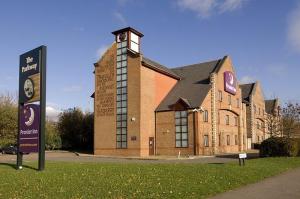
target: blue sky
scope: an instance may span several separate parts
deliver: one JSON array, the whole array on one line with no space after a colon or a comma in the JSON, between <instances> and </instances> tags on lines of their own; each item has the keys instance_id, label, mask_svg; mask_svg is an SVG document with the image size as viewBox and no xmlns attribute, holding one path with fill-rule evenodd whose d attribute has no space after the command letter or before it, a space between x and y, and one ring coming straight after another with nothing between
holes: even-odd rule
<instances>
[{"instance_id":1,"label":"blue sky","mask_svg":"<svg viewBox=\"0 0 300 199\"><path fill-rule=\"evenodd\" d=\"M86 110L92 110L93 103L89 96L94 90L93 64L113 41L112 31L128 26L134 27L145 35L142 40L142 54L164 65L172 67L202 62L223 57L225 55L231 55L239 80L245 82L259 80L262 84L266 98L279 97L284 102L290 100L299 102L300 68L300 2L296 0L171 0L152 1L148 0L105 0L101 1L91 0L87 1L81 0L31 0L23 1L12 0L1 2L0 11L0 56L1 60L0 69L0 93L8 91L15 93L18 89L18 69L19 55L40 45L46 45L48 49L47 100L47 108L48 114L55 114L60 110L76 106Z\"/></svg>"}]
</instances>

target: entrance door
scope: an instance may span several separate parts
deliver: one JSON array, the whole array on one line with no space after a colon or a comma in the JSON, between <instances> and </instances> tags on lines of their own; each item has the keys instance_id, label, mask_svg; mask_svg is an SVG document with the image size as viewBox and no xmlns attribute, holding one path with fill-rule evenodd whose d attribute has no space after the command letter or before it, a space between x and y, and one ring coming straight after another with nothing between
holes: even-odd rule
<instances>
[{"instance_id":1,"label":"entrance door","mask_svg":"<svg viewBox=\"0 0 300 199\"><path fill-rule=\"evenodd\" d=\"M154 155L154 137L149 137L149 155Z\"/></svg>"}]
</instances>

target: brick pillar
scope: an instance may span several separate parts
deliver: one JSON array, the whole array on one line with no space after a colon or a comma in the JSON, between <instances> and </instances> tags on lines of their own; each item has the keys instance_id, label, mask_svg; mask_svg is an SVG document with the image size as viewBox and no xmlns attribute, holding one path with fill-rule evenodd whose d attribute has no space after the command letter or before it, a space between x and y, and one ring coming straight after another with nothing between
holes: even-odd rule
<instances>
[{"instance_id":1,"label":"brick pillar","mask_svg":"<svg viewBox=\"0 0 300 199\"><path fill-rule=\"evenodd\" d=\"M245 150L244 149L244 143L243 145L244 139L244 135L243 122L242 117L243 119L243 113L242 109L240 110L239 121L238 133L239 139L239 151Z\"/></svg>"},{"instance_id":2,"label":"brick pillar","mask_svg":"<svg viewBox=\"0 0 300 199\"><path fill-rule=\"evenodd\" d=\"M215 154L218 152L217 149L216 145L217 137L217 118L216 101L216 75L217 74L213 73L210 75L211 91L211 121L212 129L211 127L212 133L212 153Z\"/></svg>"},{"instance_id":3,"label":"brick pillar","mask_svg":"<svg viewBox=\"0 0 300 199\"><path fill-rule=\"evenodd\" d=\"M255 131L254 133L255 129L254 127L255 123L254 112L253 105L254 105L251 101L249 108L251 117L250 121L251 135L251 143L252 141L251 146L252 149L253 144L255 141ZM249 100L252 101L252 99Z\"/></svg>"}]
</instances>

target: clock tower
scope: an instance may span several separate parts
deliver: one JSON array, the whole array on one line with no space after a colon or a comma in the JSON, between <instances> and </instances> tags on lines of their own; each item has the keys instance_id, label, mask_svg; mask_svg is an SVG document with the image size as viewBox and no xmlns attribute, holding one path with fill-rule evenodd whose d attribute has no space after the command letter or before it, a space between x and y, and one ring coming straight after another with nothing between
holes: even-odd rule
<instances>
[{"instance_id":1,"label":"clock tower","mask_svg":"<svg viewBox=\"0 0 300 199\"><path fill-rule=\"evenodd\" d=\"M140 45L141 37L145 36L144 35L138 31L130 27L126 27L128 28L124 28L113 32L111 33L115 35L115 41L118 43L122 43L122 45L125 45L126 42L127 49L131 52L135 54L139 54L140 52Z\"/></svg>"}]
</instances>

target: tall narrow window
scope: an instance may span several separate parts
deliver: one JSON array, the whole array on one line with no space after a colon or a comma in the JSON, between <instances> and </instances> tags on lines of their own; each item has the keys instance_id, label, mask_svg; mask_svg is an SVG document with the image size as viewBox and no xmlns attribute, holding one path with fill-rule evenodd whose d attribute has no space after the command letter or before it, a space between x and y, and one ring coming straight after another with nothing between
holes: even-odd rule
<instances>
[{"instance_id":1,"label":"tall narrow window","mask_svg":"<svg viewBox=\"0 0 300 199\"><path fill-rule=\"evenodd\" d=\"M228 95L228 105L231 105L231 95Z\"/></svg>"},{"instance_id":2,"label":"tall narrow window","mask_svg":"<svg viewBox=\"0 0 300 199\"><path fill-rule=\"evenodd\" d=\"M256 113L256 105L253 105L254 113L255 115Z\"/></svg>"},{"instance_id":3,"label":"tall narrow window","mask_svg":"<svg viewBox=\"0 0 300 199\"><path fill-rule=\"evenodd\" d=\"M240 108L240 102L239 98L236 99L237 107L238 108Z\"/></svg>"},{"instance_id":4,"label":"tall narrow window","mask_svg":"<svg viewBox=\"0 0 300 199\"><path fill-rule=\"evenodd\" d=\"M235 145L238 145L238 137L239 136L235 135Z\"/></svg>"},{"instance_id":5,"label":"tall narrow window","mask_svg":"<svg viewBox=\"0 0 300 199\"><path fill-rule=\"evenodd\" d=\"M209 139L208 135L204 135L204 146L207 147L209 146Z\"/></svg>"},{"instance_id":6,"label":"tall narrow window","mask_svg":"<svg viewBox=\"0 0 300 199\"><path fill-rule=\"evenodd\" d=\"M238 118L236 117L234 117L234 120L235 126L238 126Z\"/></svg>"},{"instance_id":7,"label":"tall narrow window","mask_svg":"<svg viewBox=\"0 0 300 199\"><path fill-rule=\"evenodd\" d=\"M228 125L229 125L229 115L226 115L225 118L225 124Z\"/></svg>"},{"instance_id":8,"label":"tall narrow window","mask_svg":"<svg viewBox=\"0 0 300 199\"><path fill-rule=\"evenodd\" d=\"M220 89L218 92L218 99L221 103L222 101L222 91Z\"/></svg>"},{"instance_id":9,"label":"tall narrow window","mask_svg":"<svg viewBox=\"0 0 300 199\"><path fill-rule=\"evenodd\" d=\"M208 111L206 109L203 113L203 120L204 122L208 122Z\"/></svg>"},{"instance_id":10,"label":"tall narrow window","mask_svg":"<svg viewBox=\"0 0 300 199\"><path fill-rule=\"evenodd\" d=\"M230 135L227 135L227 145L230 145Z\"/></svg>"},{"instance_id":11,"label":"tall narrow window","mask_svg":"<svg viewBox=\"0 0 300 199\"><path fill-rule=\"evenodd\" d=\"M175 130L176 138L175 143L176 141L176 147L188 147L188 115L187 111L175 111Z\"/></svg>"},{"instance_id":12,"label":"tall narrow window","mask_svg":"<svg viewBox=\"0 0 300 199\"><path fill-rule=\"evenodd\" d=\"M116 127L117 125L116 140L116 147L119 148L127 148L127 33L122 33L118 36L117 43L117 57L116 74L117 86L116 107L117 116L116 120L117 122Z\"/></svg>"}]
</instances>

